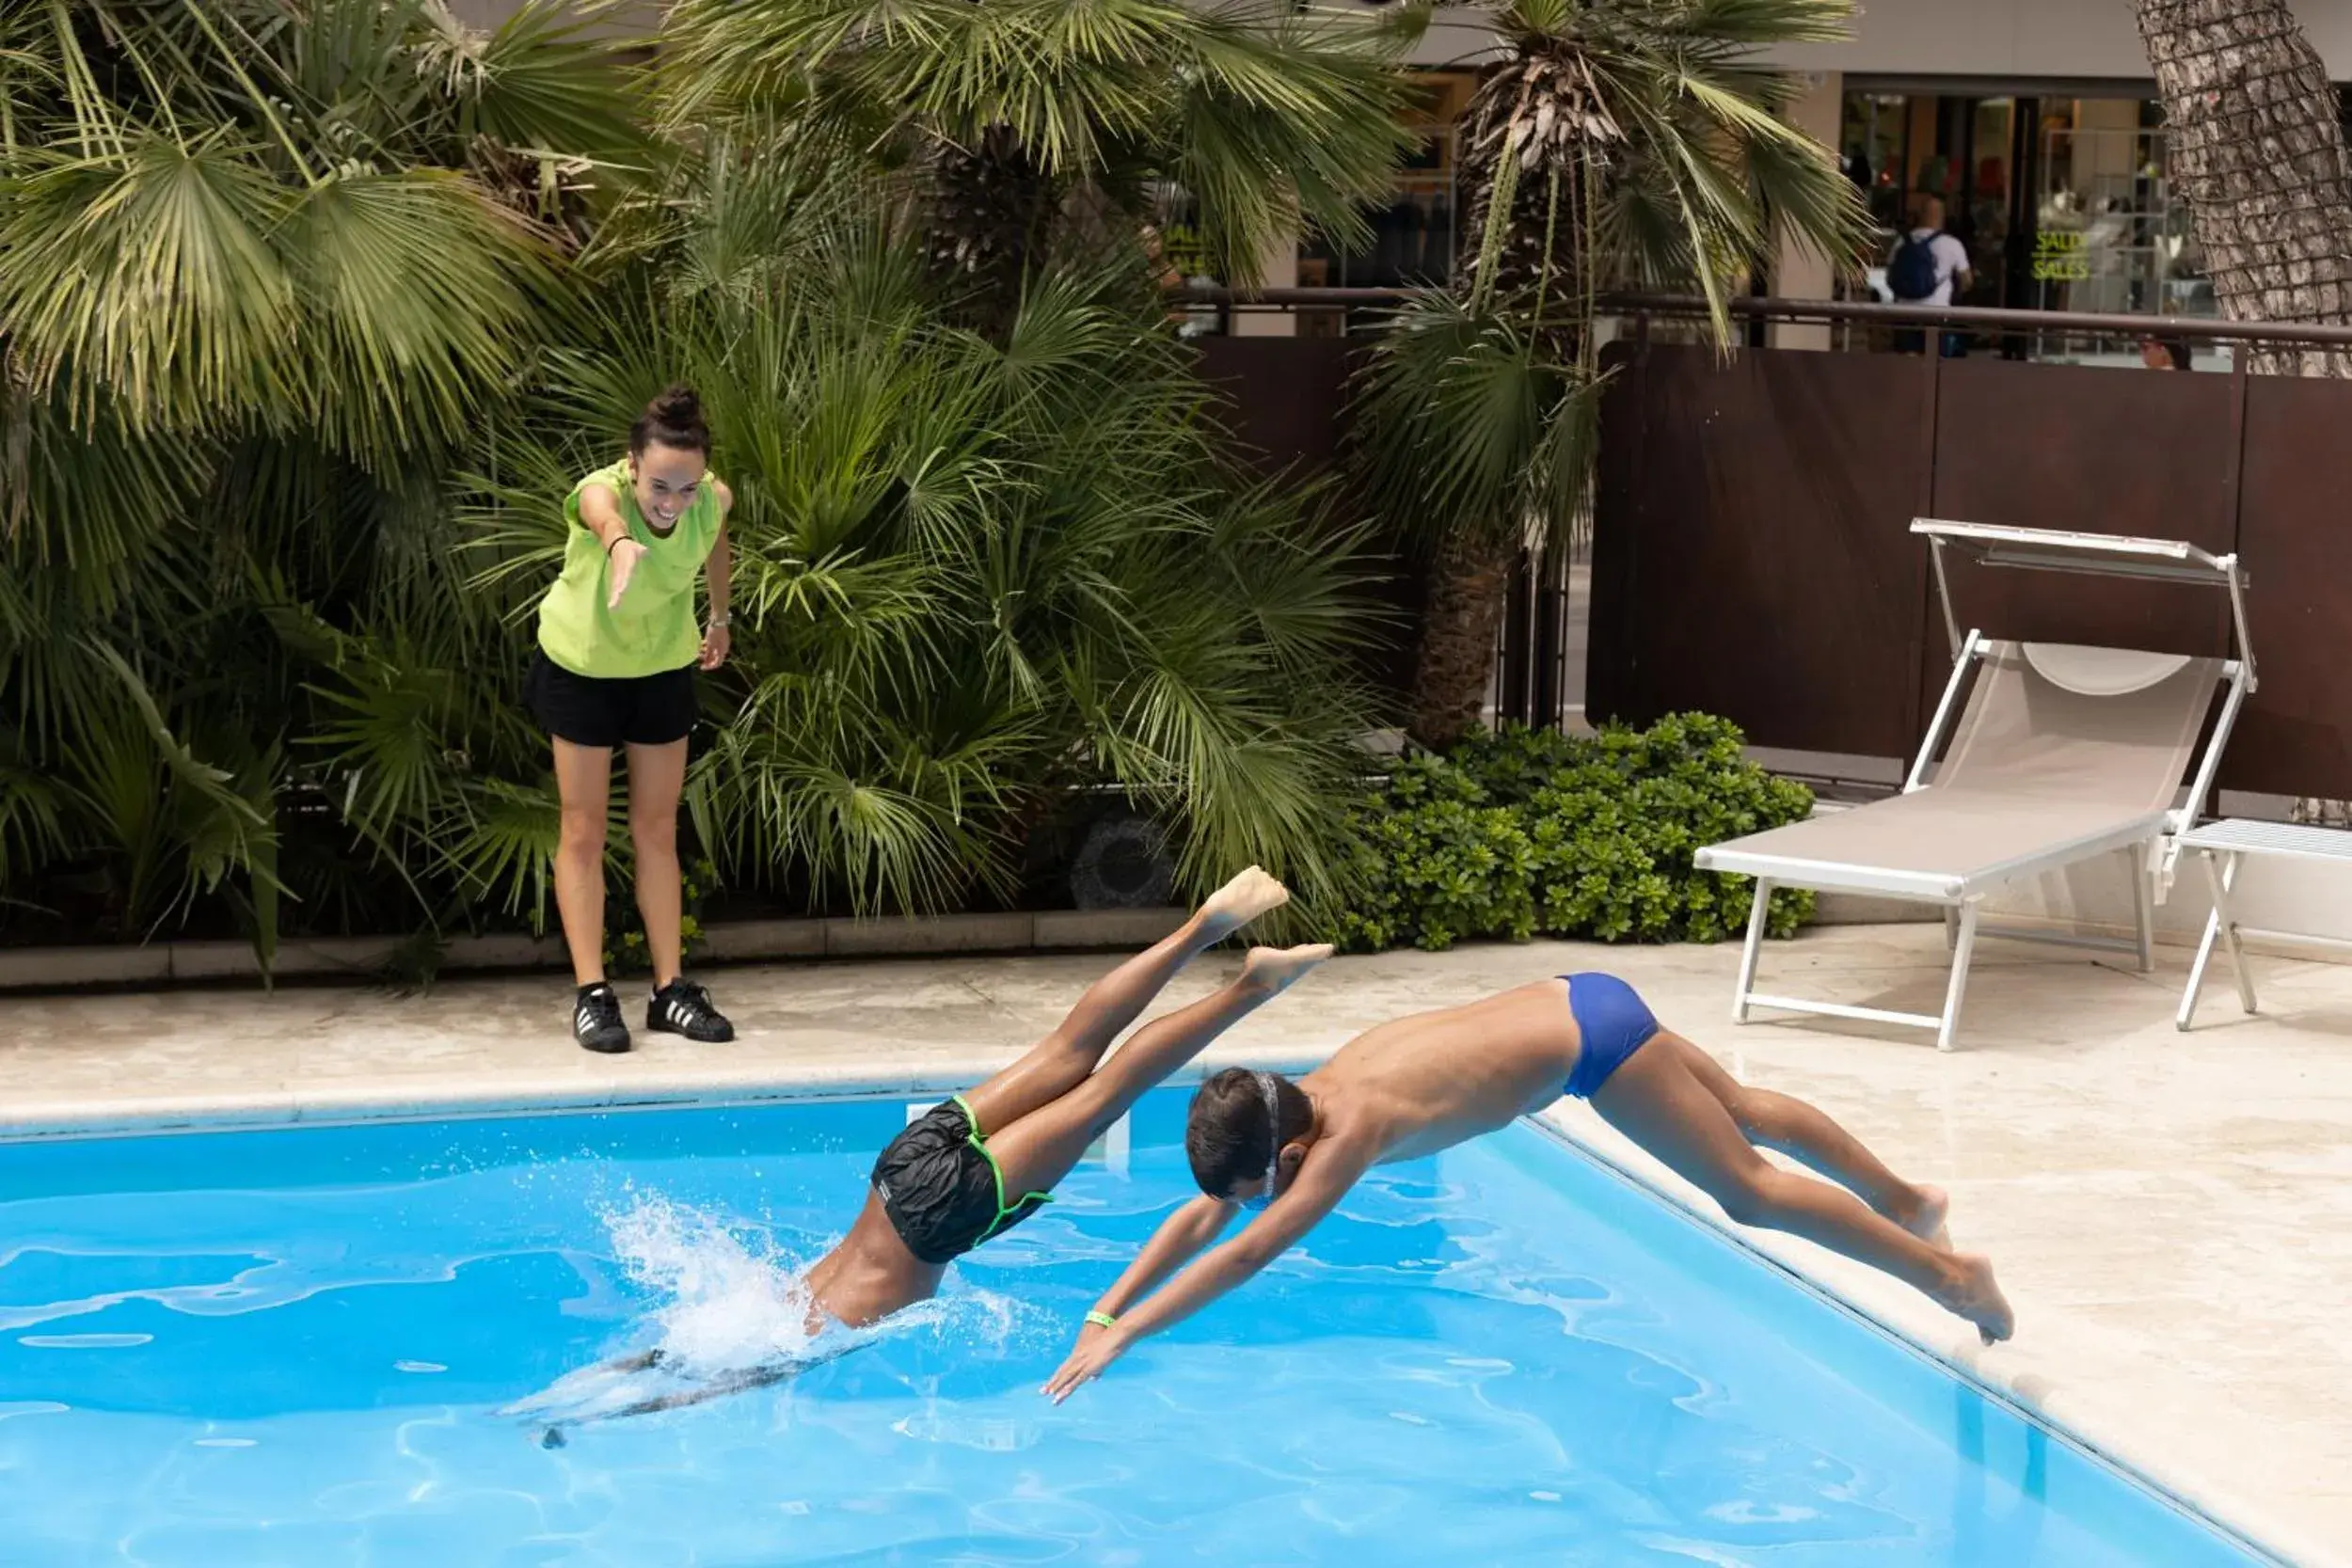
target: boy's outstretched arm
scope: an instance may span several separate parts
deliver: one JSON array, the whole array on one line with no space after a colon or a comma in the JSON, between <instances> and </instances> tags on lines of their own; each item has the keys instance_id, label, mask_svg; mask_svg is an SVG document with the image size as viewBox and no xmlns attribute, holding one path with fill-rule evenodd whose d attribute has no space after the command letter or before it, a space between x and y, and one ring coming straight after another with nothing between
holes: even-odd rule
<instances>
[{"instance_id":1,"label":"boy's outstretched arm","mask_svg":"<svg viewBox=\"0 0 2352 1568\"><path fill-rule=\"evenodd\" d=\"M1095 1305L1094 1312L1116 1319L1147 1295L1169 1275L1219 1237L1241 1206L1202 1194L1178 1208L1161 1226L1131 1264ZM1088 1331L1104 1332L1090 1324L1081 1335L1082 1341Z\"/></svg>"},{"instance_id":2,"label":"boy's outstretched arm","mask_svg":"<svg viewBox=\"0 0 2352 1568\"><path fill-rule=\"evenodd\" d=\"M1042 1391L1058 1403L1085 1383L1096 1377L1136 1341L1176 1323L1248 1279L1278 1258L1330 1212L1372 1163L1371 1154L1324 1145L1311 1149L1289 1188L1239 1235L1214 1248L1183 1271L1169 1285L1107 1328L1089 1327ZM1207 1226L1195 1206L1208 1203L1227 1212L1236 1206L1205 1196L1172 1215L1113 1291L1116 1296L1131 1284L1146 1289L1145 1264L1153 1263L1152 1274L1163 1272L1181 1258L1179 1236L1190 1237L1193 1226ZM1226 1222L1222 1218L1185 1251L1200 1246Z\"/></svg>"}]
</instances>

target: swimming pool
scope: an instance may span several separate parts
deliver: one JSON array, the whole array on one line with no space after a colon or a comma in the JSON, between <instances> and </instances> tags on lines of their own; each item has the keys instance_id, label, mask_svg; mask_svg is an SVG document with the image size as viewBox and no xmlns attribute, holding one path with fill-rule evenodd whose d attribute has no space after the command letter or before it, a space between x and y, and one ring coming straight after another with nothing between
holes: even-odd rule
<instances>
[{"instance_id":1,"label":"swimming pool","mask_svg":"<svg viewBox=\"0 0 2352 1568\"><path fill-rule=\"evenodd\" d=\"M1249 1288L1135 1352L1060 1408L1036 1395L1092 1299L1190 1185L1178 1147L1184 1097L1168 1092L1138 1110L1130 1143L1083 1165L1046 1212L961 1264L941 1304L792 1382L658 1416L579 1426L560 1448L501 1408L612 1354L664 1344L675 1357L731 1361L793 1339L798 1315L773 1306L773 1289L848 1224L875 1150L907 1118L904 1101L797 1104L0 1145L0 1558L12 1564L301 1565L932 1563L1547 1563L2206 1565L2263 1560L1523 1124L1437 1159L1375 1173L1330 1221Z\"/></svg>"}]
</instances>

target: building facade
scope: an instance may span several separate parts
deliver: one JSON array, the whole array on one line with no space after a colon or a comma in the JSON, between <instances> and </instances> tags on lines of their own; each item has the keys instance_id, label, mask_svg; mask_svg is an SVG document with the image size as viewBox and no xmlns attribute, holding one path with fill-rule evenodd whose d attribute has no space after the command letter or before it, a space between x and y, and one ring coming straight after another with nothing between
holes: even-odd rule
<instances>
[{"instance_id":1,"label":"building facade","mask_svg":"<svg viewBox=\"0 0 2352 1568\"><path fill-rule=\"evenodd\" d=\"M2130 0L1866 0L1845 41L1772 50L1763 59L1800 73L1805 89L1791 118L1837 153L1891 238L1930 194L1944 201L1947 229L1967 247L1973 267L1962 305L2155 316L2215 314L2215 301L2170 166L2163 119ZM1436 235L1457 222L1450 133L1485 49L1473 12L1444 11L1414 56L1431 82L1424 155L1401 183L1397 201L1375 217L1376 244L1364 255L1337 256L1311 243L1303 248L1298 282L1394 285L1429 277ZM2352 81L2352 0L2295 0L2299 22L2336 81ZM1831 298L1845 290L1825 261L1790 251L1758 285L1785 298ZM1819 341L1821 328L1788 328L1785 341Z\"/></svg>"},{"instance_id":2,"label":"building facade","mask_svg":"<svg viewBox=\"0 0 2352 1568\"><path fill-rule=\"evenodd\" d=\"M1904 218L1907 200L1925 192L1944 198L1949 230L1969 248L1975 277L1963 304L2159 316L2215 314L2215 302L2171 169L2162 115L2129 0L1868 0L1848 41L1775 51L1772 61L1804 72L1809 88L1794 118L1838 152L1889 230ZM2352 5L2344 0L2296 0L2298 22L2338 83L2352 80ZM1787 255L1773 278L1773 292L1793 298L1827 297L1836 287L1823 262Z\"/></svg>"},{"instance_id":3,"label":"building facade","mask_svg":"<svg viewBox=\"0 0 2352 1568\"><path fill-rule=\"evenodd\" d=\"M1891 237L1927 194L1943 199L1947 229L1967 247L1973 267L1962 305L2160 316L2214 314L2215 301L2170 166L2162 116L2129 0L1868 0L1858 7L1848 40L1770 51L1762 59L1800 73L1805 88L1790 118L1837 152ZM1420 139L1387 206L1370 214L1371 242L1343 249L1313 235L1263 259L1261 281L1269 285L1394 287L1444 279L1458 251L1463 214L1454 133L1493 44L1475 9L1440 8L1411 56L1426 88L1412 116ZM2298 19L2336 81L2352 83L2352 0L2294 0ZM1757 285L1785 298L1831 298L1847 290L1824 260L1789 250ZM1238 317L1232 327L1242 332L1338 331L1338 314ZM517 8L520 0L450 0L463 21L492 26ZM1166 225L1171 259L1189 276L1206 277L1186 254L1184 214ZM613 22L658 30L660 7L650 0ZM1779 340L1791 345L1827 341L1822 328L1785 327ZM1317 0L1379 10L1396 0Z\"/></svg>"}]
</instances>

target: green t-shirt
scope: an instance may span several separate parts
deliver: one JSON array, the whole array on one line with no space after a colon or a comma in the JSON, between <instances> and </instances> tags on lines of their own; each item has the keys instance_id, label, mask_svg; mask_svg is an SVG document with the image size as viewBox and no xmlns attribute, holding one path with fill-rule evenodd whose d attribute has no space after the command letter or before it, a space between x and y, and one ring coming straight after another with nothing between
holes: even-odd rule
<instances>
[{"instance_id":1,"label":"green t-shirt","mask_svg":"<svg viewBox=\"0 0 2352 1568\"><path fill-rule=\"evenodd\" d=\"M708 475L672 531L664 537L650 529L636 501L626 461L582 477L566 499L567 539L563 571L539 608L539 643L550 661L577 674L601 678L631 678L675 671L696 662L702 638L695 615L695 578L713 547L723 521L715 476ZM580 493L591 484L604 484L615 492L630 537L646 548L617 608L607 609L609 561L605 548L580 519Z\"/></svg>"}]
</instances>

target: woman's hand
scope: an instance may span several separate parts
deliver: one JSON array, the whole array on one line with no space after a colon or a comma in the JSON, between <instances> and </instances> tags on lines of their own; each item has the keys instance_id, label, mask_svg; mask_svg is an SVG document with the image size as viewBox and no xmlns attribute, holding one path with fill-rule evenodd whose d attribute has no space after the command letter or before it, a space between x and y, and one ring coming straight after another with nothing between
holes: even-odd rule
<instances>
[{"instance_id":1,"label":"woman's hand","mask_svg":"<svg viewBox=\"0 0 2352 1568\"><path fill-rule=\"evenodd\" d=\"M615 542L608 552L609 571L609 591L607 607L609 610L617 607L632 578L636 566L647 553L646 547L629 537Z\"/></svg>"},{"instance_id":2,"label":"woman's hand","mask_svg":"<svg viewBox=\"0 0 2352 1568\"><path fill-rule=\"evenodd\" d=\"M1123 1329L1089 1324L1081 1330L1075 1348L1041 1391L1058 1404L1086 1383L1096 1378L1127 1349L1130 1341Z\"/></svg>"},{"instance_id":3,"label":"woman's hand","mask_svg":"<svg viewBox=\"0 0 2352 1568\"><path fill-rule=\"evenodd\" d=\"M713 625L707 628L702 641L699 658L699 668L705 671L716 669L725 660L731 649L731 631L725 625Z\"/></svg>"}]
</instances>

